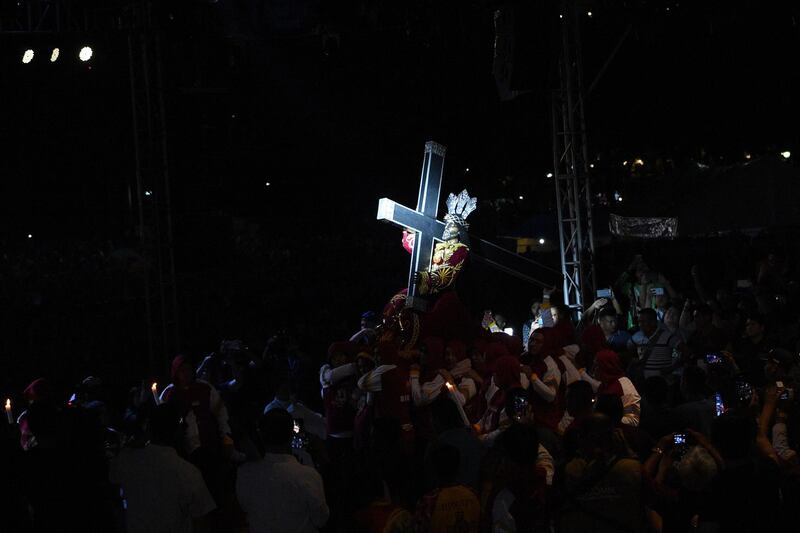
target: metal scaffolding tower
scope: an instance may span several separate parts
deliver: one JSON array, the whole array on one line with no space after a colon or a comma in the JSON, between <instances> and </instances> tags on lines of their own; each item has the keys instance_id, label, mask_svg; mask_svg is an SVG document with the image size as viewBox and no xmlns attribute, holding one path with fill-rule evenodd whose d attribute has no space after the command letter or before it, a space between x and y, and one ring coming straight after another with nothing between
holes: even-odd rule
<instances>
[{"instance_id":1,"label":"metal scaffolding tower","mask_svg":"<svg viewBox=\"0 0 800 533\"><path fill-rule=\"evenodd\" d=\"M559 234L559 243L563 282L564 303L579 316L583 310L585 301L591 298L595 291L594 244L592 214L592 199L588 167L588 153L584 110L579 13L572 1L562 0L560 16L561 46L558 65L558 89L554 91L552 99L553 139L553 174L555 185Z\"/></svg>"}]
</instances>

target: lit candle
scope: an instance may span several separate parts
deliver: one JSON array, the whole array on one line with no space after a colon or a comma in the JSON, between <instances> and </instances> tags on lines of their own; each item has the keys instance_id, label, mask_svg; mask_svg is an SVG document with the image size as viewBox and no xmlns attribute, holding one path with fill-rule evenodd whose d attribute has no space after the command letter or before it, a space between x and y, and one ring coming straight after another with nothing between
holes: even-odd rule
<instances>
[{"instance_id":1,"label":"lit candle","mask_svg":"<svg viewBox=\"0 0 800 533\"><path fill-rule=\"evenodd\" d=\"M151 387L152 394L156 405L159 405L160 403L157 384L158 383L154 382Z\"/></svg>"},{"instance_id":2,"label":"lit candle","mask_svg":"<svg viewBox=\"0 0 800 533\"><path fill-rule=\"evenodd\" d=\"M8 424L12 424L13 425L15 423L12 411L11 403L10 398L6 400L5 408Z\"/></svg>"},{"instance_id":3,"label":"lit candle","mask_svg":"<svg viewBox=\"0 0 800 533\"><path fill-rule=\"evenodd\" d=\"M466 427L470 427L470 424L462 405L458 399L455 394L455 389L454 385L449 382L445 382L449 393L452 400L456 405L463 422Z\"/></svg>"}]
</instances>

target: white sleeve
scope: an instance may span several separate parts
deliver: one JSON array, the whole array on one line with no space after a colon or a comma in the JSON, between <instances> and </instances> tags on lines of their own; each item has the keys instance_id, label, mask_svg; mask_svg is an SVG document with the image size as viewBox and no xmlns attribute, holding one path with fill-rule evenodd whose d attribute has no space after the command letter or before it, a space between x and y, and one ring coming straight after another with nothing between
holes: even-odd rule
<instances>
[{"instance_id":1,"label":"white sleeve","mask_svg":"<svg viewBox=\"0 0 800 533\"><path fill-rule=\"evenodd\" d=\"M444 383L444 380L439 374L432 380L420 385L419 379L419 375L415 375L410 378L411 384L412 399L415 406L424 406L433 402L438 396Z\"/></svg>"},{"instance_id":2,"label":"white sleeve","mask_svg":"<svg viewBox=\"0 0 800 533\"><path fill-rule=\"evenodd\" d=\"M555 470L553 457L543 445L539 444L536 462L536 466L542 467L546 473L546 482L548 486L552 485Z\"/></svg>"},{"instance_id":3,"label":"white sleeve","mask_svg":"<svg viewBox=\"0 0 800 533\"><path fill-rule=\"evenodd\" d=\"M575 366L570 358L566 356L561 356L560 358L565 368L562 379L564 379L567 386L581 379L580 373Z\"/></svg>"},{"instance_id":4,"label":"white sleeve","mask_svg":"<svg viewBox=\"0 0 800 533\"><path fill-rule=\"evenodd\" d=\"M782 459L788 461L792 460L798 454L789 446L787 426L785 422L777 422L772 429L772 437L773 447L777 455Z\"/></svg>"},{"instance_id":5,"label":"white sleeve","mask_svg":"<svg viewBox=\"0 0 800 533\"><path fill-rule=\"evenodd\" d=\"M382 390L381 378L382 374L397 367L394 365L382 365L364 374L358 381L358 388L368 392L378 392Z\"/></svg>"},{"instance_id":6,"label":"white sleeve","mask_svg":"<svg viewBox=\"0 0 800 533\"><path fill-rule=\"evenodd\" d=\"M465 399L465 403L475 396L477 392L477 387L473 379L469 378L462 378L458 386L458 391L463 395Z\"/></svg>"},{"instance_id":7,"label":"white sleeve","mask_svg":"<svg viewBox=\"0 0 800 533\"><path fill-rule=\"evenodd\" d=\"M320 475L314 470L309 467L308 479L306 485L307 491L306 500L309 518L316 528L320 528L325 525L329 517L329 509L326 502L322 479Z\"/></svg>"},{"instance_id":8,"label":"white sleeve","mask_svg":"<svg viewBox=\"0 0 800 533\"><path fill-rule=\"evenodd\" d=\"M210 390L210 407L216 418L220 433L223 435L231 435L231 430L228 421L229 417L225 403L222 400L217 390L213 386L209 384Z\"/></svg>"},{"instance_id":9,"label":"white sleeve","mask_svg":"<svg viewBox=\"0 0 800 533\"><path fill-rule=\"evenodd\" d=\"M584 381L588 382L591 386L594 392L596 393L602 383L600 381L596 380L584 370L584 371L580 372L581 378Z\"/></svg>"},{"instance_id":10,"label":"white sleeve","mask_svg":"<svg viewBox=\"0 0 800 533\"><path fill-rule=\"evenodd\" d=\"M199 518L205 516L217 507L212 497L200 472L197 468L193 467L194 469L191 475L188 498L189 499L187 508L192 518Z\"/></svg>"},{"instance_id":11,"label":"white sleeve","mask_svg":"<svg viewBox=\"0 0 800 533\"><path fill-rule=\"evenodd\" d=\"M622 396L623 410L623 414L622 423L634 427L638 427L640 422L640 415L641 411L640 404L641 397L631 381L628 378L624 377L619 379L623 392Z\"/></svg>"},{"instance_id":12,"label":"white sleeve","mask_svg":"<svg viewBox=\"0 0 800 533\"><path fill-rule=\"evenodd\" d=\"M320 371L320 382L323 387L332 386L346 378L353 375L358 371L355 363L350 363L333 368L329 365L323 365Z\"/></svg>"},{"instance_id":13,"label":"white sleeve","mask_svg":"<svg viewBox=\"0 0 800 533\"><path fill-rule=\"evenodd\" d=\"M537 377L537 378L531 381L531 386L536 393L543 399L548 402L553 402L556 397L556 388L553 386L544 382Z\"/></svg>"},{"instance_id":14,"label":"white sleeve","mask_svg":"<svg viewBox=\"0 0 800 533\"><path fill-rule=\"evenodd\" d=\"M504 489L495 496L492 511L492 533L516 533L516 527L515 520L510 511L510 509L516 499L508 489Z\"/></svg>"}]
</instances>

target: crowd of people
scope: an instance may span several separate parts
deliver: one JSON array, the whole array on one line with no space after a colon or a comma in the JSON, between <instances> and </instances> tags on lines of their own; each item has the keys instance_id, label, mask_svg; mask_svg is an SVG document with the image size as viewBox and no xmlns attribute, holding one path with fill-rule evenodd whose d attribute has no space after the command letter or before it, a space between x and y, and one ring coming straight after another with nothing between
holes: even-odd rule
<instances>
[{"instance_id":1,"label":"crowd of people","mask_svg":"<svg viewBox=\"0 0 800 533\"><path fill-rule=\"evenodd\" d=\"M48 379L37 379L24 390L25 410L7 403L2 439L4 491L0 498L2 531L253 532L329 532L740 531L785 530L796 524L800 495L799 430L796 390L800 383L800 322L791 302L792 284L780 256L766 257L751 279L709 295L701 269L692 268L687 284L672 284L637 255L626 271L577 317L550 289L533 306L521 336L508 335L488 317L481 334L470 339L427 337L405 344L372 312L365 313L354 333L330 345L323 365L304 355L291 335L275 334L259 357L240 340L223 341L215 352L197 359L182 354L172 360L168 385L142 381L130 389L124 408L117 407L101 377L88 377L69 395Z\"/></svg>"}]
</instances>

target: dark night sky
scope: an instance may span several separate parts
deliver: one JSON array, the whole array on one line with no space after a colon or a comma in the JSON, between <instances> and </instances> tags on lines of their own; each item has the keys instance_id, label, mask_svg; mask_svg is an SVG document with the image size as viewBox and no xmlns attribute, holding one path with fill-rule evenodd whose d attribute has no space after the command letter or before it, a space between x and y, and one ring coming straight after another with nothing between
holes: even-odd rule
<instances>
[{"instance_id":1,"label":"dark night sky","mask_svg":"<svg viewBox=\"0 0 800 533\"><path fill-rule=\"evenodd\" d=\"M449 147L445 172L447 190L467 186L483 199L527 195L515 212L521 216L552 208L552 189L543 178L551 163L549 100L555 52L556 9L528 9L517 23L529 45L515 60L529 67L531 92L511 101L499 102L491 67L493 48L492 2L409 2L400 7L391 2L251 2L239 0L188 9L185 2L167 2L161 16L167 30L168 127L176 213L190 226L235 215L257 219L271 226L291 215L296 227L320 226L316 216L364 228L372 223L375 199L388 195L410 204L414 199L423 142L433 138ZM798 11L754 2L584 2L593 17L582 16L585 80L589 84L628 25L633 29L587 102L590 154L600 157L599 173L613 176L618 161L632 154L665 153L675 157L697 156L702 150L731 157L754 151L796 146L798 75L793 56L798 48ZM99 51L90 70L73 59L52 66L40 56L31 66L19 63L20 52L31 42L43 45L59 40L76 47L83 37L4 37L0 89L5 107L0 133L4 154L2 166L3 237L12 244L31 231L43 240L72 236L117 237L131 222L126 205L127 187L133 177L126 47L123 36L106 31L88 37ZM317 32L339 38L326 50ZM484 228L494 227L487 212Z\"/></svg>"}]
</instances>

